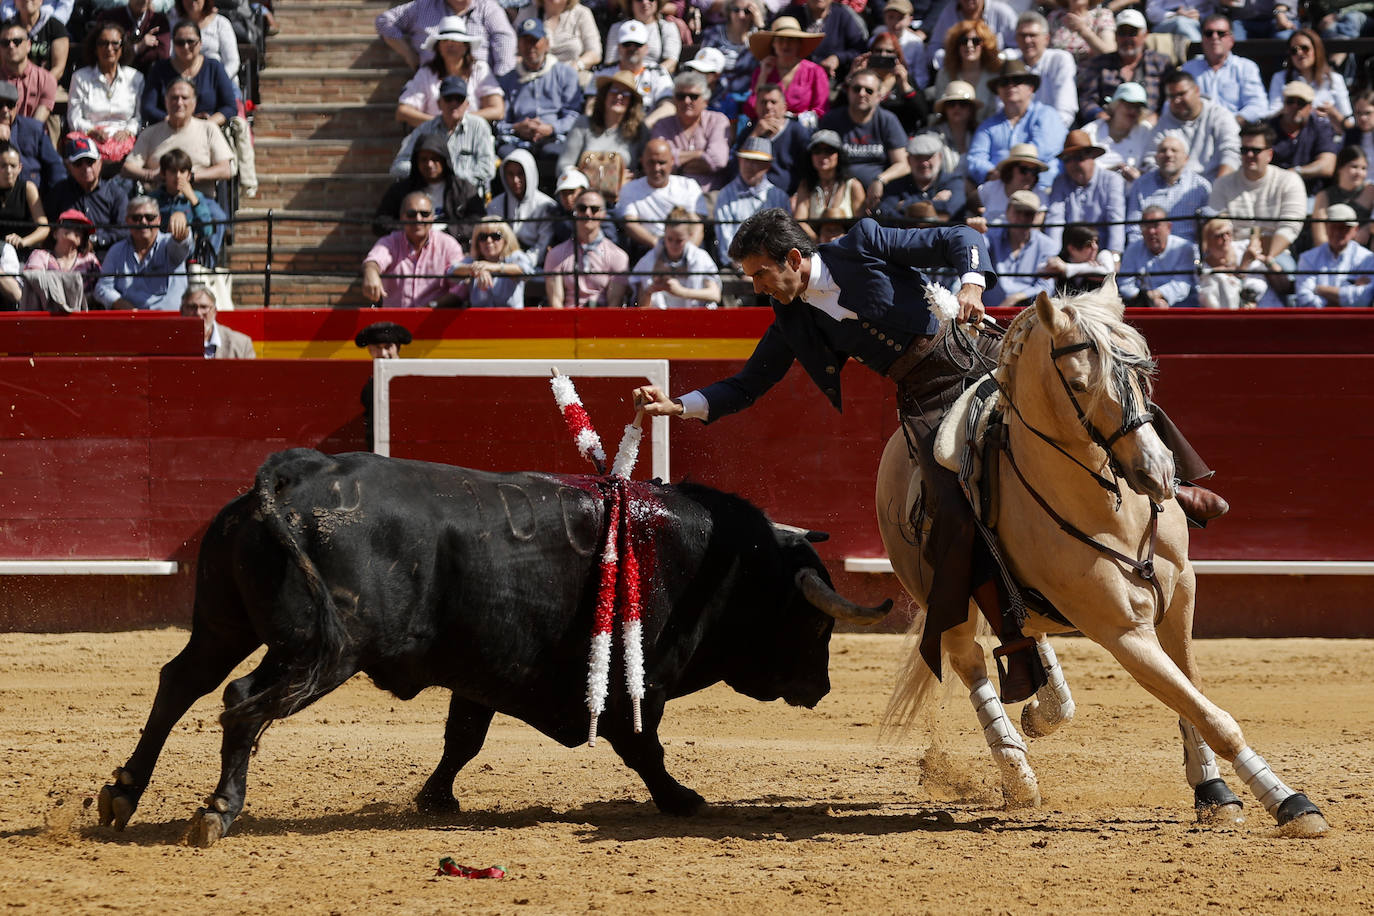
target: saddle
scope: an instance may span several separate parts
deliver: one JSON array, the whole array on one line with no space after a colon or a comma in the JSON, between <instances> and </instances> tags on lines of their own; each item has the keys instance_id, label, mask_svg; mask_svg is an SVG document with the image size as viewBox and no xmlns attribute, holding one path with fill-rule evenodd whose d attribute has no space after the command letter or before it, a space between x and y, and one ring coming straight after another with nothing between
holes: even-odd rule
<instances>
[{"instance_id":1,"label":"saddle","mask_svg":"<svg viewBox=\"0 0 1374 916\"><path fill-rule=\"evenodd\" d=\"M976 381L960 396L941 421L933 440L933 455L939 464L956 474L979 522L978 529L988 544L992 556L1000 567L1004 587L1017 593L1019 600L1012 603L1069 627L1074 626L1042 593L1015 581L1006 565L995 529L998 483L997 454L1004 447L1006 430L1000 405L1000 381L994 369Z\"/></svg>"}]
</instances>

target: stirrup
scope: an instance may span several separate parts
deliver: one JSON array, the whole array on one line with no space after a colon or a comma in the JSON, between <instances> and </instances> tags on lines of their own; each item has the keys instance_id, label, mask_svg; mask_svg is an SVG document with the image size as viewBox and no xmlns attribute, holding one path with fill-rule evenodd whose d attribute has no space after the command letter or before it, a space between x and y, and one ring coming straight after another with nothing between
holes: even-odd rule
<instances>
[{"instance_id":1,"label":"stirrup","mask_svg":"<svg viewBox=\"0 0 1374 916\"><path fill-rule=\"evenodd\" d=\"M1001 700L1005 703L1017 703L1027 700L1048 682L1048 676L1037 650L1035 638L1025 636L995 648L993 654L999 678ZM1016 656L1021 653L1029 653L1019 661L1009 661L1008 666L1004 667L1002 658Z\"/></svg>"}]
</instances>

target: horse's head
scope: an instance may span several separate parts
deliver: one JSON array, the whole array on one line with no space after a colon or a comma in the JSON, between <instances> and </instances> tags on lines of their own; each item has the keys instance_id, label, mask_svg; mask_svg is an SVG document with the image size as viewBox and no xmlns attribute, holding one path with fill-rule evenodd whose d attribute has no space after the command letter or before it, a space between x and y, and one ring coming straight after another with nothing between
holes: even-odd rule
<instances>
[{"instance_id":1,"label":"horse's head","mask_svg":"<svg viewBox=\"0 0 1374 916\"><path fill-rule=\"evenodd\" d=\"M1034 415L1046 433L1067 442L1089 440L1106 451L1115 469L1135 491L1161 504L1174 496L1174 459L1151 425L1150 397L1155 366L1142 335L1123 321L1123 307L1113 279L1099 290L1065 299L1052 299L1042 292L1035 301L1034 325L1026 329L1010 357L1016 361L1014 391L1020 409L1028 416ZM1029 403L1033 398L1044 398L1041 405Z\"/></svg>"}]
</instances>

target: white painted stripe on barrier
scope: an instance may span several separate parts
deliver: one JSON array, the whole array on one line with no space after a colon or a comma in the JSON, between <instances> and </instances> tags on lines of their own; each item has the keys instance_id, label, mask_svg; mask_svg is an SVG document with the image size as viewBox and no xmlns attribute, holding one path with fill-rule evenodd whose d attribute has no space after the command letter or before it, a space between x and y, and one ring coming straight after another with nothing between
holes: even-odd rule
<instances>
[{"instance_id":1,"label":"white painted stripe on barrier","mask_svg":"<svg viewBox=\"0 0 1374 916\"><path fill-rule=\"evenodd\" d=\"M179 564L175 561L133 560L0 560L0 574L9 575L173 575L179 570Z\"/></svg>"},{"instance_id":2,"label":"white painted stripe on barrier","mask_svg":"<svg viewBox=\"0 0 1374 916\"><path fill-rule=\"evenodd\" d=\"M1368 561L1252 561L1230 560L1198 560L1193 562L1194 570L1199 574L1216 575L1324 575L1365 576L1374 575L1374 562ZM892 567L888 557L845 557L844 571L862 573L892 573Z\"/></svg>"}]
</instances>

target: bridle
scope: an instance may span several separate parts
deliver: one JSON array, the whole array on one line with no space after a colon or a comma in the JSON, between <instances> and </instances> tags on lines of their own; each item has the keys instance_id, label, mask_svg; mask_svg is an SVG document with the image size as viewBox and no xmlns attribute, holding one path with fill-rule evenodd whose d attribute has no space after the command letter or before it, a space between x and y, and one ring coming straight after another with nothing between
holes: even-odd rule
<instances>
[{"instance_id":1,"label":"bridle","mask_svg":"<svg viewBox=\"0 0 1374 916\"><path fill-rule=\"evenodd\" d=\"M997 382L1004 400L1025 428L1085 471L1104 489L1115 497L1114 511L1119 511L1122 504L1120 480L1125 475L1112 449L1116 442L1153 420L1153 412L1138 406L1135 388L1131 383L1129 366L1121 364L1114 376L1122 401L1122 424L1109 436L1104 436L1086 414L1059 366L1059 358L1088 349L1098 352L1096 342L1089 340L1050 349L1051 362L1080 422L1094 443L1106 452L1112 476L1109 480L1068 452L1046 434L1028 422L1005 387ZM1118 561L1131 569L1154 590L1156 598L1156 624L1163 618L1165 600L1162 587L1155 574L1154 564L1161 507L1152 500L1148 552L1143 560L1124 554L1088 535L1058 514L1048 502L1029 482L1019 467L1011 450L1010 437L1003 437L1001 450L1022 486L1046 514L1067 534L1097 551Z\"/></svg>"}]
</instances>

